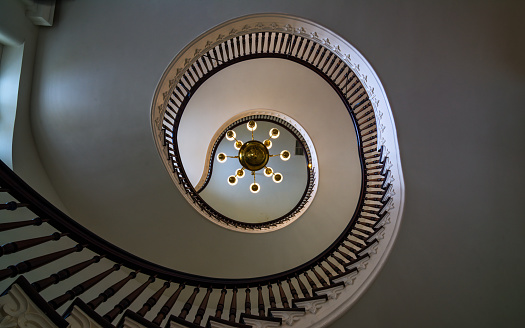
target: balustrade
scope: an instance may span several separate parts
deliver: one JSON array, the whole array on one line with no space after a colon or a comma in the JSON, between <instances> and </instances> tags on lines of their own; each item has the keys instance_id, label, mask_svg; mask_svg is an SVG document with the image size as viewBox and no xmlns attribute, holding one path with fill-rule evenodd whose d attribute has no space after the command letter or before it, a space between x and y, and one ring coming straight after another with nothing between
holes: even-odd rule
<instances>
[{"instance_id":1,"label":"balustrade","mask_svg":"<svg viewBox=\"0 0 525 328\"><path fill-rule=\"evenodd\" d=\"M214 213L200 198L189 182L181 165L176 140L178 114L201 83L222 68L246 59L272 57L287 59L303 64L323 76L341 96L354 119L361 151L363 182L357 212L332 245L313 259L291 270L269 276L250 279L219 279L192 275L154 265L121 250L86 230L54 207L28 186L4 164L0 163L0 192L14 199L0 205L2 220L0 232L38 227L45 223L58 231L48 235L14 241L8 241L0 247L1 260L8 260L13 252L56 244L50 242L63 238L71 240L78 244L72 247L61 249L8 266L0 271L0 281L32 271L86 248L94 256L65 268L61 268L34 281L31 285L36 295L43 291L60 291L57 296L46 302L52 309L57 310L93 288L99 295L86 304L95 312L103 302L108 302L110 310L100 317L110 325L126 310L131 312L134 303L157 278L164 282L135 313L138 317L145 318L174 282L178 286L149 323L158 326L178 312L177 322L192 327L205 325L209 300L214 289L221 290L216 306L211 312L214 319L239 324L238 312L253 317L252 310L260 317L270 316L268 309L291 309L302 300L317 297L316 289L333 286L332 278L354 272L355 268L350 271L346 268L367 257L357 255L374 243L368 241L379 229L378 224L387 212L388 193L386 157L382 147L377 149L377 130L374 111L361 82L345 62L324 46L302 36L279 32L260 32L230 38L195 61L181 77L181 82L174 85L173 92L168 99L165 119L163 123L166 153L186 190L204 210ZM95 271L102 262L111 263L109 268L69 289L61 287L63 282L88 269ZM103 283L111 274L119 270L122 266L131 272L127 276L104 290ZM9 222L8 214L22 208L35 218ZM133 291L121 300L113 301L112 297L127 284L133 285ZM184 304L177 303L186 285L194 288ZM198 296L200 303L191 322L186 320ZM244 289L244 309L238 307L237 295ZM132 281L139 275L148 278L140 285ZM252 309L251 292L257 290L256 303ZM199 294L203 287L206 291L201 300ZM238 223L216 216L231 224ZM227 313L227 321L221 318Z\"/></svg>"}]
</instances>

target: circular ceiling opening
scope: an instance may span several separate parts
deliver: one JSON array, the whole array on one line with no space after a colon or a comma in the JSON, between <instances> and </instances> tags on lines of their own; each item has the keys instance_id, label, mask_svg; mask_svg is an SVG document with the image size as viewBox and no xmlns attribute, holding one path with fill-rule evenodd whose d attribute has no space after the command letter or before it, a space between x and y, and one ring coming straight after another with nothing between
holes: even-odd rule
<instances>
[{"instance_id":1,"label":"circular ceiling opening","mask_svg":"<svg viewBox=\"0 0 525 328\"><path fill-rule=\"evenodd\" d=\"M306 133L301 133L297 122L281 113L277 116L273 115L278 113L266 110L258 110L256 116L253 111L242 113L243 117L227 121L217 132L208 148L206 162L200 180L195 185L195 189L204 202L221 214L235 221L251 224L275 224L273 228L281 228L299 218L306 210L314 198L315 192L317 161L313 144ZM183 144L188 138L180 135L179 139ZM181 162L185 165L191 163L191 158L185 164L184 155Z\"/></svg>"}]
</instances>

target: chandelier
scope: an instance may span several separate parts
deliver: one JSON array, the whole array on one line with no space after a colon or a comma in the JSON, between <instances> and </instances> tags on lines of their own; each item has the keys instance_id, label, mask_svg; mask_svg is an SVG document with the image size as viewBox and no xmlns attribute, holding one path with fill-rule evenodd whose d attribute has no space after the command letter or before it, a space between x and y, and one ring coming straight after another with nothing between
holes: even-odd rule
<instances>
[{"instance_id":1,"label":"chandelier","mask_svg":"<svg viewBox=\"0 0 525 328\"><path fill-rule=\"evenodd\" d=\"M239 151L237 156L228 156L224 153L219 153L217 157L218 163L224 163L229 158L238 158L242 168L237 169L234 175L229 176L227 182L232 186L236 185L239 179L245 177L245 170L251 171L254 180L249 189L253 193L258 193L260 190L260 185L256 182L255 175L255 171L263 170L265 177L271 177L276 184L282 182L283 178L283 174L274 172L272 168L266 165L271 157L279 156L281 160L286 161L290 159L290 152L286 149L275 155L269 154L269 149L273 148L271 139L275 139L279 137L280 133L276 127L269 130L269 138L261 142L254 139L254 132L257 128L257 123L251 119L247 124L247 128L251 133L251 140L244 143L236 138L236 133L232 130L226 131L226 139L230 141L234 141L234 148Z\"/></svg>"}]
</instances>

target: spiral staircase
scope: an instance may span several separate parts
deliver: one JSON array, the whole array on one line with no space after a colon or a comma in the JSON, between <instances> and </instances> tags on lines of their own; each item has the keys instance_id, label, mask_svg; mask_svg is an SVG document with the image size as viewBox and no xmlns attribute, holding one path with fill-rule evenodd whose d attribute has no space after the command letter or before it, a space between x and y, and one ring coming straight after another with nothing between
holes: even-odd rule
<instances>
[{"instance_id":1,"label":"spiral staircase","mask_svg":"<svg viewBox=\"0 0 525 328\"><path fill-rule=\"evenodd\" d=\"M268 230L265 236L280 236L274 245L286 244L285 257L293 258L294 246L304 239L322 239L323 230L293 237L290 231L314 219L321 220L317 211L327 210L329 206L321 203L323 195L314 197L312 205L295 224L286 224L290 217L257 225L243 224L221 215L202 199L188 178L179 149L178 132L185 111L206 81L230 66L260 59L275 59L292 62L320 77L344 108L357 149L359 183L353 211L340 213L339 224L332 225L328 242L317 245L305 254L274 272L246 269L252 262L242 263L243 257L230 253L230 269L222 269L216 264L176 242L157 252L171 254L175 259L191 257L207 269L188 273L184 264L167 265L153 256L140 255L140 248L116 246L110 239L92 231L53 205L2 163L0 173L0 189L2 196L0 230L2 235L0 279L7 287L0 301L0 327L276 327L280 326L311 327L326 327L351 306L374 278L392 247L402 214L404 189L395 127L388 101L379 80L369 64L349 43L322 26L302 18L281 14L256 14L228 21L202 34L181 51L168 66L157 87L151 108L151 122L154 141L163 164L179 192L177 197L188 201L192 215L171 224L183 224L183 219L196 220L203 217L216 224L216 229L230 228L239 239L240 248L249 246L251 238L264 238L242 233L248 229ZM271 244L266 254L257 253L249 259L264 266L280 255ZM193 239L211 248L220 246L224 239L205 237L195 230ZM330 162L319 154L319 180L330 177ZM319 190L329 198L330 192L344 198L335 186L330 190ZM287 226L278 232L271 230L282 223ZM153 237L168 240L171 236L167 233ZM221 272L216 276L201 272ZM300 212L291 210L291 217ZM127 233L124 228L116 233Z\"/></svg>"}]
</instances>

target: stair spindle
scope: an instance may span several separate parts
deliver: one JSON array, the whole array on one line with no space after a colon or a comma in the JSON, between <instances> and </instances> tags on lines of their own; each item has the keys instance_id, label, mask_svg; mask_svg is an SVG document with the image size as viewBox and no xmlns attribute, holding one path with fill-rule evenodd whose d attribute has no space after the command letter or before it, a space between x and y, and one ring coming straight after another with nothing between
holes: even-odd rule
<instances>
[{"instance_id":1,"label":"stair spindle","mask_svg":"<svg viewBox=\"0 0 525 328\"><path fill-rule=\"evenodd\" d=\"M332 263L328 257L325 261L336 274L341 274L342 272L333 262ZM328 276L331 277L333 276Z\"/></svg>"},{"instance_id":2,"label":"stair spindle","mask_svg":"<svg viewBox=\"0 0 525 328\"><path fill-rule=\"evenodd\" d=\"M345 267L347 263L344 260L334 253L333 252L332 256L341 266Z\"/></svg>"},{"instance_id":3,"label":"stair spindle","mask_svg":"<svg viewBox=\"0 0 525 328\"><path fill-rule=\"evenodd\" d=\"M262 291L262 287L260 286L257 287L258 293L258 308L259 316L264 317L265 315L265 308Z\"/></svg>"},{"instance_id":4,"label":"stair spindle","mask_svg":"<svg viewBox=\"0 0 525 328\"><path fill-rule=\"evenodd\" d=\"M195 287L193 292L183 307L178 317L185 320L185 319L187 315L191 309L195 300L196 296L199 292L199 287Z\"/></svg>"},{"instance_id":5,"label":"stair spindle","mask_svg":"<svg viewBox=\"0 0 525 328\"><path fill-rule=\"evenodd\" d=\"M337 252L341 255L346 259L349 261L353 261L354 259L354 258L347 254L339 250L336 250L336 252Z\"/></svg>"},{"instance_id":6,"label":"stair spindle","mask_svg":"<svg viewBox=\"0 0 525 328\"><path fill-rule=\"evenodd\" d=\"M144 316L147 312L151 310L152 307L156 304L158 300L163 294L166 289L170 287L170 282L166 281L160 289L146 301L143 306L137 313L139 316L144 317Z\"/></svg>"},{"instance_id":7,"label":"stair spindle","mask_svg":"<svg viewBox=\"0 0 525 328\"><path fill-rule=\"evenodd\" d=\"M246 291L245 304L245 313L247 314L251 314L251 308L250 293L250 289L248 288L246 288L245 293Z\"/></svg>"},{"instance_id":8,"label":"stair spindle","mask_svg":"<svg viewBox=\"0 0 525 328\"><path fill-rule=\"evenodd\" d=\"M313 289L318 288L314 281L310 278L308 272L304 272L304 276L306 277L307 281L311 287Z\"/></svg>"},{"instance_id":9,"label":"stair spindle","mask_svg":"<svg viewBox=\"0 0 525 328\"><path fill-rule=\"evenodd\" d=\"M325 280L317 271L315 267L314 266L311 270L314 274L318 280L324 287L328 286L327 282ZM326 269L319 264L318 265L324 270Z\"/></svg>"},{"instance_id":10,"label":"stair spindle","mask_svg":"<svg viewBox=\"0 0 525 328\"><path fill-rule=\"evenodd\" d=\"M101 304L106 301L113 296L126 284L130 281L130 280L135 278L138 271L136 272L132 272L125 278L116 283L107 289L97 297L89 302L87 305L93 310L94 310Z\"/></svg>"},{"instance_id":11,"label":"stair spindle","mask_svg":"<svg viewBox=\"0 0 525 328\"><path fill-rule=\"evenodd\" d=\"M304 298L309 298L310 296L308 290L302 281L299 276L296 276L296 280L298 281L300 289L302 293ZM305 277L307 273L305 271ZM309 279L308 277L307 279Z\"/></svg>"},{"instance_id":12,"label":"stair spindle","mask_svg":"<svg viewBox=\"0 0 525 328\"><path fill-rule=\"evenodd\" d=\"M51 235L23 240L7 243L1 246L0 247L0 257L4 255L15 253L44 243L52 240L57 241L68 233L62 233L56 232Z\"/></svg>"},{"instance_id":13,"label":"stair spindle","mask_svg":"<svg viewBox=\"0 0 525 328\"><path fill-rule=\"evenodd\" d=\"M42 279L36 282L32 283L32 285L39 293L53 284L57 284L61 281L65 280L86 268L94 263L98 263L103 256L94 256L93 258L61 270L57 273L53 274L47 278Z\"/></svg>"},{"instance_id":14,"label":"stair spindle","mask_svg":"<svg viewBox=\"0 0 525 328\"><path fill-rule=\"evenodd\" d=\"M281 301L282 304L284 308L289 308L289 305L287 297L282 286L282 283L280 282L278 282L277 285L279 289L279 293ZM274 305L273 307L275 307Z\"/></svg>"},{"instance_id":15,"label":"stair spindle","mask_svg":"<svg viewBox=\"0 0 525 328\"><path fill-rule=\"evenodd\" d=\"M221 295L217 305L216 310L215 317L217 318L221 318L224 308L225 296L227 292L226 288L223 288L221 291Z\"/></svg>"},{"instance_id":16,"label":"stair spindle","mask_svg":"<svg viewBox=\"0 0 525 328\"><path fill-rule=\"evenodd\" d=\"M6 231L32 225L35 226L40 226L43 222L47 222L50 220L48 219L42 219L37 217L37 218L30 220L21 221L15 222L0 223L0 232Z\"/></svg>"},{"instance_id":17,"label":"stair spindle","mask_svg":"<svg viewBox=\"0 0 525 328\"><path fill-rule=\"evenodd\" d=\"M143 291L147 288L149 284L155 281L155 276L150 276L147 281L123 299L110 311L102 317L111 323L116 317L126 309L135 301L137 297L141 295Z\"/></svg>"},{"instance_id":18,"label":"stair spindle","mask_svg":"<svg viewBox=\"0 0 525 328\"><path fill-rule=\"evenodd\" d=\"M81 245L77 245L68 249L41 256L12 265L0 271L0 281L1 281L9 277L13 277L33 270L52 262L70 254L74 252L79 252L85 247Z\"/></svg>"},{"instance_id":19,"label":"stair spindle","mask_svg":"<svg viewBox=\"0 0 525 328\"><path fill-rule=\"evenodd\" d=\"M28 204L22 203L18 203L14 201L11 201L4 204L0 204L0 210L6 210L13 211L20 207L24 207L28 206Z\"/></svg>"},{"instance_id":20,"label":"stair spindle","mask_svg":"<svg viewBox=\"0 0 525 328\"><path fill-rule=\"evenodd\" d=\"M195 324L200 325L200 324L205 313L209 298L210 295L213 290L211 287L209 287L198 309L193 322Z\"/></svg>"},{"instance_id":21,"label":"stair spindle","mask_svg":"<svg viewBox=\"0 0 525 328\"><path fill-rule=\"evenodd\" d=\"M154 320L152 322L157 325L160 326L162 322L173 307L181 292L185 287L185 283L181 283L178 288L170 297L166 302L158 313Z\"/></svg>"},{"instance_id":22,"label":"stair spindle","mask_svg":"<svg viewBox=\"0 0 525 328\"><path fill-rule=\"evenodd\" d=\"M276 300L272 289L272 285L270 284L269 283L267 287L268 289L270 305L271 308L276 308Z\"/></svg>"},{"instance_id":23,"label":"stair spindle","mask_svg":"<svg viewBox=\"0 0 525 328\"><path fill-rule=\"evenodd\" d=\"M229 317L229 321L232 322L236 322L237 303L237 291L238 291L236 287L234 287L232 291L232 298L230 306Z\"/></svg>"},{"instance_id":24,"label":"stair spindle","mask_svg":"<svg viewBox=\"0 0 525 328\"><path fill-rule=\"evenodd\" d=\"M330 278L333 276L331 272L325 267L324 262L319 263L318 265L322 270L327 277Z\"/></svg>"},{"instance_id":25,"label":"stair spindle","mask_svg":"<svg viewBox=\"0 0 525 328\"><path fill-rule=\"evenodd\" d=\"M113 267L107 270L92 278L87 280L80 284L69 290L63 294L48 302L52 308L56 310L68 301L71 300L80 295L94 286L113 272L120 270L120 264L115 264Z\"/></svg>"},{"instance_id":26,"label":"stair spindle","mask_svg":"<svg viewBox=\"0 0 525 328\"><path fill-rule=\"evenodd\" d=\"M290 279L291 278L287 278L287 280L286 280L293 299L298 299L299 297L297 292Z\"/></svg>"}]
</instances>

